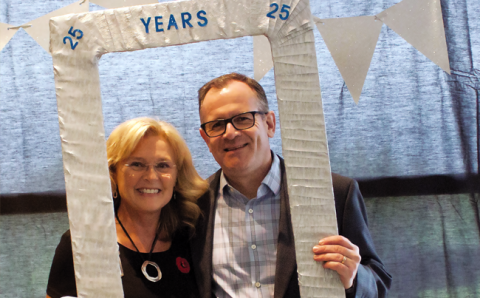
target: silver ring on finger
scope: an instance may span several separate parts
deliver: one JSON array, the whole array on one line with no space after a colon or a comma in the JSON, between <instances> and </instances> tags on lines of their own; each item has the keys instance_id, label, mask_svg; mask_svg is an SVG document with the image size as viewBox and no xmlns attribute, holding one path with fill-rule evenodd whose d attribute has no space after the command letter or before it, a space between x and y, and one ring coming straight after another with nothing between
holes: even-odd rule
<instances>
[{"instance_id":1,"label":"silver ring on finger","mask_svg":"<svg viewBox=\"0 0 480 298\"><path fill-rule=\"evenodd\" d=\"M341 262L341 264L344 264L347 259L346 255L345 257L344 255L343 258Z\"/></svg>"}]
</instances>

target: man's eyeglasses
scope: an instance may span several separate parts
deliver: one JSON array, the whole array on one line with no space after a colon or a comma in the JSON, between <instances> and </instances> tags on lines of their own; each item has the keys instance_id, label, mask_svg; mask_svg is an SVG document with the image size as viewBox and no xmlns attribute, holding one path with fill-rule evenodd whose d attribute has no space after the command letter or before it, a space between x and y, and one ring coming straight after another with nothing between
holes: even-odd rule
<instances>
[{"instance_id":1,"label":"man's eyeglasses","mask_svg":"<svg viewBox=\"0 0 480 298\"><path fill-rule=\"evenodd\" d=\"M264 115L269 112L253 111L248 111L250 112L245 112L232 117L228 119L219 119L201 124L201 128L203 129L207 136L211 138L219 136L225 133L226 129L228 123L231 123L234 128L238 130L243 130L248 129L254 126L255 122L255 114L259 114Z\"/></svg>"},{"instance_id":2,"label":"man's eyeglasses","mask_svg":"<svg viewBox=\"0 0 480 298\"><path fill-rule=\"evenodd\" d=\"M143 172L147 170L150 166L153 166L154 170L158 173L163 174L169 174L173 172L176 166L176 165L171 162L165 161L154 164L147 164L140 162L135 161L128 164L125 164L126 167L136 172Z\"/></svg>"}]
</instances>

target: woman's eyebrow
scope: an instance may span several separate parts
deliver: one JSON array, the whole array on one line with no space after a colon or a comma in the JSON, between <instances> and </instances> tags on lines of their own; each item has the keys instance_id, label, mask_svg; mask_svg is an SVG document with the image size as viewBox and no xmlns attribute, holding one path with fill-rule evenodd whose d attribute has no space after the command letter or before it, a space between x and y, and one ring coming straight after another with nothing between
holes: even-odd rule
<instances>
[{"instance_id":1,"label":"woman's eyebrow","mask_svg":"<svg viewBox=\"0 0 480 298\"><path fill-rule=\"evenodd\" d=\"M144 158L140 157L131 156L125 160L130 161L140 161L144 162L145 160Z\"/></svg>"},{"instance_id":2,"label":"woman's eyebrow","mask_svg":"<svg viewBox=\"0 0 480 298\"><path fill-rule=\"evenodd\" d=\"M128 158L127 161L137 161L146 162L146 159L142 157L136 157L132 156ZM173 161L173 159L165 157L161 157L155 160L156 163L160 162L164 162L165 161L169 162Z\"/></svg>"},{"instance_id":3,"label":"woman's eyebrow","mask_svg":"<svg viewBox=\"0 0 480 298\"><path fill-rule=\"evenodd\" d=\"M158 161L156 162L166 162L164 161L169 162L173 161L173 159L169 158L161 158L156 160Z\"/></svg>"}]
</instances>

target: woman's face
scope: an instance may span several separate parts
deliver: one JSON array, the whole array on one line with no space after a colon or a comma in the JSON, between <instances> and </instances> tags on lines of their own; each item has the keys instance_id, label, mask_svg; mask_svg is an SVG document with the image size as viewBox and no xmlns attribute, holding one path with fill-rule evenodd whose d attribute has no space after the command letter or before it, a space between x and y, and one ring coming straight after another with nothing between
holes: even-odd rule
<instances>
[{"instance_id":1,"label":"woman's face","mask_svg":"<svg viewBox=\"0 0 480 298\"><path fill-rule=\"evenodd\" d=\"M128 158L118 163L115 178L122 201L121 206L128 208L132 211L151 213L160 213L161 209L171 200L176 182L177 174L175 163L174 153L169 144L160 137L155 135L148 135L142 138L136 148Z\"/></svg>"}]
</instances>

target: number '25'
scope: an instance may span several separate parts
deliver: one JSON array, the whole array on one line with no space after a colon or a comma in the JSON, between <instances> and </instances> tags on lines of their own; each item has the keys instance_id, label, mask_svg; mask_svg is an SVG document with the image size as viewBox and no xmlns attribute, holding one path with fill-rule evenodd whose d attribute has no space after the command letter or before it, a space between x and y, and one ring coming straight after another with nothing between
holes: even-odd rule
<instances>
[{"instance_id":1,"label":"number '25'","mask_svg":"<svg viewBox=\"0 0 480 298\"><path fill-rule=\"evenodd\" d=\"M78 40L82 38L83 36L83 31L76 29L72 31L73 27L72 25L68 33L72 36ZM74 43L71 37L69 36L65 36L63 40L63 42L65 45L67 40L68 40L70 44L72 50L74 50L78 44L78 41ZM77 33L79 33L79 36L76 36Z\"/></svg>"},{"instance_id":2,"label":"number '25'","mask_svg":"<svg viewBox=\"0 0 480 298\"><path fill-rule=\"evenodd\" d=\"M283 4L281 9L280 11L279 18L282 20L287 20L289 16L289 12L290 6ZM275 19L276 18L274 14L278 11L279 6L277 3L273 3L269 6L274 8L270 11L266 16L270 18Z\"/></svg>"}]
</instances>

